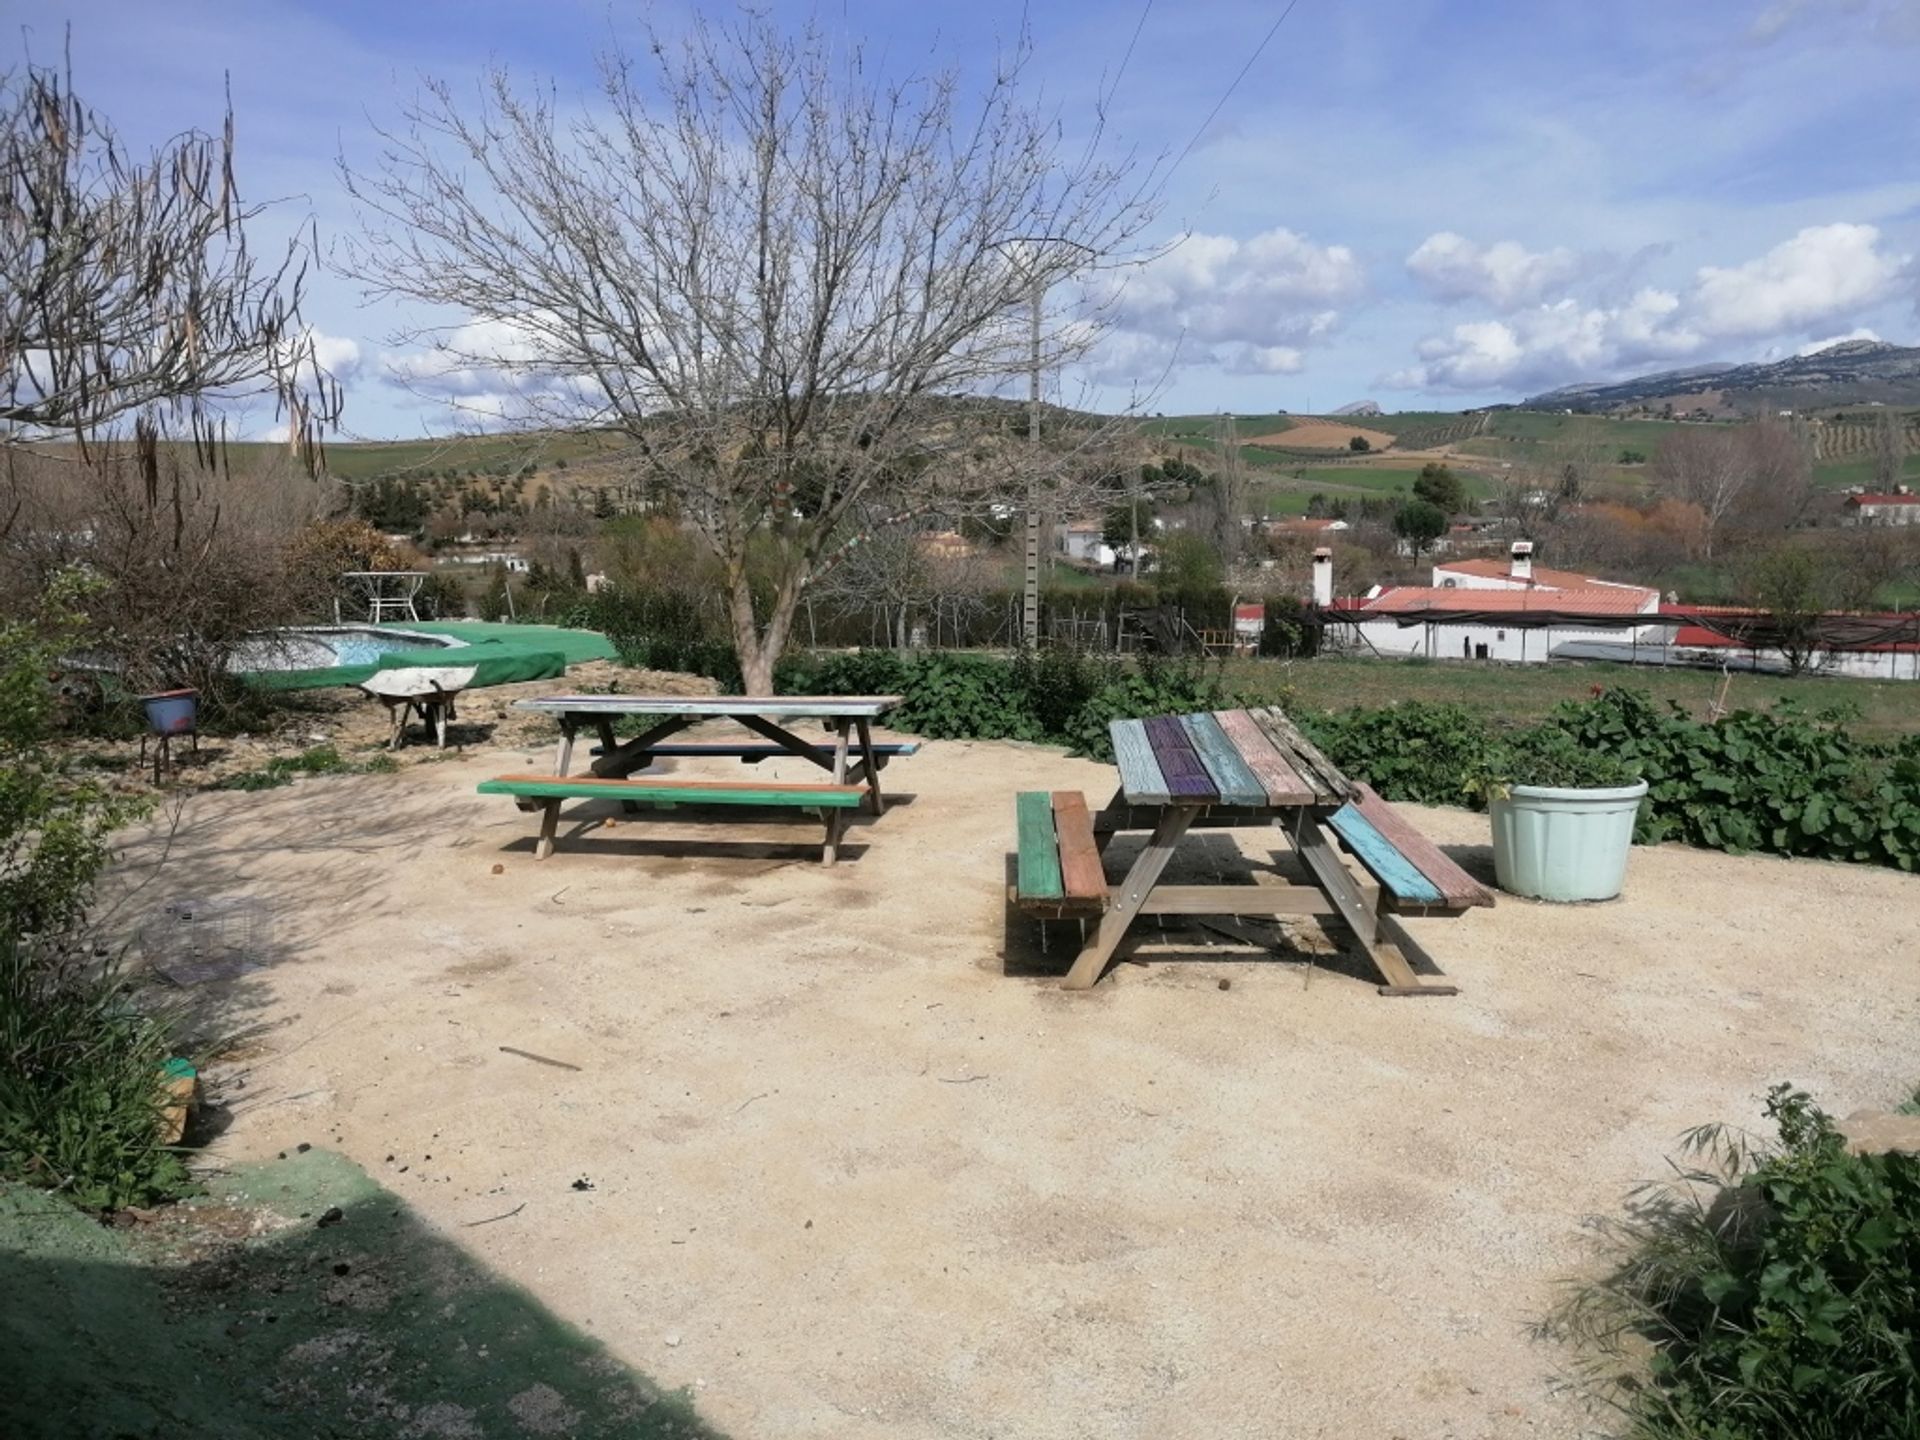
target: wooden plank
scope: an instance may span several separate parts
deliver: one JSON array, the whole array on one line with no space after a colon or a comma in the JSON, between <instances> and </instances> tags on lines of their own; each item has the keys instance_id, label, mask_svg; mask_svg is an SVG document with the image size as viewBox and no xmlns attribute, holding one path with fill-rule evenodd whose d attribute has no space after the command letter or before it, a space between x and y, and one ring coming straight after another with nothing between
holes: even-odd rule
<instances>
[{"instance_id":1,"label":"wooden plank","mask_svg":"<svg viewBox=\"0 0 1920 1440\"><path fill-rule=\"evenodd\" d=\"M1267 802L1267 792L1263 783L1241 758L1218 722L1211 714L1199 713L1180 716L1180 723L1222 801L1233 804L1260 805Z\"/></svg>"},{"instance_id":2,"label":"wooden plank","mask_svg":"<svg viewBox=\"0 0 1920 1440\"><path fill-rule=\"evenodd\" d=\"M1356 811L1437 889L1449 907L1494 906L1494 894L1443 853L1437 846L1363 782L1356 782L1350 808ZM1409 898L1397 896L1404 904Z\"/></svg>"},{"instance_id":3,"label":"wooden plank","mask_svg":"<svg viewBox=\"0 0 1920 1440\"><path fill-rule=\"evenodd\" d=\"M1170 793L1176 802L1219 800L1219 793L1186 735L1178 716L1154 716L1142 721Z\"/></svg>"},{"instance_id":4,"label":"wooden plank","mask_svg":"<svg viewBox=\"0 0 1920 1440\"><path fill-rule=\"evenodd\" d=\"M1143 723L1136 719L1117 719L1110 722L1109 728L1122 788L1131 803L1151 805L1165 804L1171 797Z\"/></svg>"},{"instance_id":5,"label":"wooden plank","mask_svg":"<svg viewBox=\"0 0 1920 1440\"><path fill-rule=\"evenodd\" d=\"M1313 786L1298 774L1244 710L1214 711L1214 718L1243 761L1265 788L1267 803L1277 806L1307 805L1314 803L1316 796Z\"/></svg>"},{"instance_id":6,"label":"wooden plank","mask_svg":"<svg viewBox=\"0 0 1920 1440\"><path fill-rule=\"evenodd\" d=\"M1176 805L1165 809L1146 845L1141 850L1123 883L1113 893L1112 903L1061 983L1064 990L1090 989L1100 978L1146 900L1150 897L1180 837L1184 834L1195 812L1192 806Z\"/></svg>"},{"instance_id":7,"label":"wooden plank","mask_svg":"<svg viewBox=\"0 0 1920 1440\"><path fill-rule=\"evenodd\" d=\"M1123 798L1118 805L1110 805L1093 816L1096 839L1118 833L1150 831L1156 827L1163 805L1131 805ZM1276 820L1276 808L1264 803L1258 807L1216 805L1199 807L1190 822L1191 828L1247 828L1264 826Z\"/></svg>"},{"instance_id":8,"label":"wooden plank","mask_svg":"<svg viewBox=\"0 0 1920 1440\"><path fill-rule=\"evenodd\" d=\"M794 753L788 747L771 743L749 742L670 742L647 747L652 755L663 758L731 758L753 763ZM916 754L921 745L917 742L876 742L871 748L872 754L879 757L907 757ZM862 747L855 745L849 748L850 762L864 759L867 752Z\"/></svg>"},{"instance_id":9,"label":"wooden plank","mask_svg":"<svg viewBox=\"0 0 1920 1440\"><path fill-rule=\"evenodd\" d=\"M1261 727L1285 753L1297 757L1301 763L1294 767L1303 774L1310 772L1317 785L1323 780L1330 793L1343 801L1351 797L1352 783L1278 708L1266 707L1252 713Z\"/></svg>"},{"instance_id":10,"label":"wooden plank","mask_svg":"<svg viewBox=\"0 0 1920 1440\"><path fill-rule=\"evenodd\" d=\"M1075 791L1060 791L1052 794L1053 824L1064 891L1069 898L1105 901L1107 890L1100 854L1095 844L1090 814L1083 794Z\"/></svg>"},{"instance_id":11,"label":"wooden plank","mask_svg":"<svg viewBox=\"0 0 1920 1440\"><path fill-rule=\"evenodd\" d=\"M1444 904L1444 898L1437 887L1350 803L1328 819L1327 824L1335 831L1364 867L1402 902L1431 905Z\"/></svg>"},{"instance_id":12,"label":"wooden plank","mask_svg":"<svg viewBox=\"0 0 1920 1440\"><path fill-rule=\"evenodd\" d=\"M1058 899L1065 894L1063 879L1055 837L1052 802L1047 792L1019 792L1016 801L1017 838L1018 855L1017 872L1019 893L1023 899L1043 900Z\"/></svg>"},{"instance_id":13,"label":"wooden plank","mask_svg":"<svg viewBox=\"0 0 1920 1440\"><path fill-rule=\"evenodd\" d=\"M1345 790L1336 791L1324 774L1306 760L1293 746L1287 737L1286 730L1275 724L1267 710L1248 711L1249 716L1286 763L1307 783L1314 793L1314 804L1336 807L1346 802Z\"/></svg>"},{"instance_id":14,"label":"wooden plank","mask_svg":"<svg viewBox=\"0 0 1920 1440\"><path fill-rule=\"evenodd\" d=\"M902 696L872 696L692 697L683 695L563 695L516 701L515 708L552 715L609 716L633 714L722 717L750 715L775 718L879 718L900 705Z\"/></svg>"},{"instance_id":15,"label":"wooden plank","mask_svg":"<svg viewBox=\"0 0 1920 1440\"><path fill-rule=\"evenodd\" d=\"M1400 996L1427 993L1453 993L1452 987L1423 985L1398 944L1407 933L1397 920L1368 905L1355 881L1310 813L1296 815L1296 848L1303 862L1332 901L1384 982L1378 988L1381 995Z\"/></svg>"},{"instance_id":16,"label":"wooden plank","mask_svg":"<svg viewBox=\"0 0 1920 1440\"><path fill-rule=\"evenodd\" d=\"M859 805L867 793L864 786L848 785L683 780L666 778L651 781L599 780L586 777L506 776L480 782L477 792L549 799L602 799L662 803L698 803L848 808Z\"/></svg>"},{"instance_id":17,"label":"wooden plank","mask_svg":"<svg viewBox=\"0 0 1920 1440\"><path fill-rule=\"evenodd\" d=\"M1141 915L1216 915L1220 916L1339 915L1339 908L1317 888L1309 885L1242 885L1158 886L1140 905Z\"/></svg>"}]
</instances>

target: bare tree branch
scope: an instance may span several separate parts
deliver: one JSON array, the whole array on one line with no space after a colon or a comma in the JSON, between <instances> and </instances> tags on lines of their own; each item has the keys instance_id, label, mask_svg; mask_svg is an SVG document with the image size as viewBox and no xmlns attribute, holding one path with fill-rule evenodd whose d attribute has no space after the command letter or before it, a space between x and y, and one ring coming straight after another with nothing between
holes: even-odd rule
<instances>
[{"instance_id":1,"label":"bare tree branch","mask_svg":"<svg viewBox=\"0 0 1920 1440\"><path fill-rule=\"evenodd\" d=\"M1125 260L1154 214L1158 167L1099 160L1100 143L1064 161L1058 123L1020 100L1023 46L970 104L953 74L880 80L858 47L840 54L814 29L792 38L751 14L731 25L698 24L682 43L653 39L647 65L614 53L603 60L598 108L565 116L552 90L522 89L496 69L472 105L432 80L368 172L341 165L368 232L344 259L373 297L405 297L461 319L401 337L427 345L431 358L411 377L424 392L480 399L502 423L613 427L633 438L647 488L703 534L723 564L731 625L750 689L765 692L807 583L846 537L901 512L962 507L1023 488L1034 460L995 442L1008 417L976 401L1033 363L1025 314L1033 292L1048 298L1038 361L1049 369L1085 353L1100 335L1102 317L1056 301L1090 262ZM772 603L757 612L748 578L748 547L772 545ZM1033 446L1064 476L1073 445Z\"/></svg>"}]
</instances>

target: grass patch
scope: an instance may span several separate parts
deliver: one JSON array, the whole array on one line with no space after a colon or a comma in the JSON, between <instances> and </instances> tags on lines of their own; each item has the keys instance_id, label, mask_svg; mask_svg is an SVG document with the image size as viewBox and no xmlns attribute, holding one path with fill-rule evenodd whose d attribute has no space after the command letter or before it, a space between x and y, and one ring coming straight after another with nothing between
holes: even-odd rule
<instances>
[{"instance_id":1,"label":"grass patch","mask_svg":"<svg viewBox=\"0 0 1920 1440\"><path fill-rule=\"evenodd\" d=\"M1874 460L1869 456L1853 459L1823 462L1813 467L1813 478L1816 485L1826 489L1844 489L1857 486L1872 491L1876 486ZM1910 483L1920 478L1920 454L1910 454L1903 459L1902 476Z\"/></svg>"},{"instance_id":2,"label":"grass patch","mask_svg":"<svg viewBox=\"0 0 1920 1440\"><path fill-rule=\"evenodd\" d=\"M220 790L255 791L280 787L307 776L391 773L399 767L391 755L378 753L363 760L355 760L344 756L332 745L321 745L292 756L275 757L260 768L238 772L225 778L212 788Z\"/></svg>"}]
</instances>

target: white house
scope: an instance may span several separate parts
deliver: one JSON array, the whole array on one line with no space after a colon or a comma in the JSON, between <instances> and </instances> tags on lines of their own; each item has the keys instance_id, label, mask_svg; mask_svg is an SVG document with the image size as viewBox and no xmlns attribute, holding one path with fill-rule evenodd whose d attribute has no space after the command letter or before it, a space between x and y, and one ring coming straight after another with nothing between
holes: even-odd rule
<instances>
[{"instance_id":1,"label":"white house","mask_svg":"<svg viewBox=\"0 0 1920 1440\"><path fill-rule=\"evenodd\" d=\"M1104 524L1095 520L1069 521L1057 528L1059 548L1068 560L1097 566L1102 569L1113 569L1119 554L1103 538Z\"/></svg>"},{"instance_id":2,"label":"white house","mask_svg":"<svg viewBox=\"0 0 1920 1440\"><path fill-rule=\"evenodd\" d=\"M1658 644L1666 637L1658 615L1660 598L1658 590L1533 566L1531 542L1514 542L1508 562L1479 559L1435 563L1428 586L1373 587L1366 596L1323 605L1331 611L1328 644L1364 655L1545 663L1563 646L1603 642L1628 648ZM1331 562L1315 554L1316 600L1323 590L1331 599Z\"/></svg>"},{"instance_id":3,"label":"white house","mask_svg":"<svg viewBox=\"0 0 1920 1440\"><path fill-rule=\"evenodd\" d=\"M1863 493L1849 496L1845 504L1849 519L1855 524L1873 526L1920 524L1920 495L1915 495L1908 486L1900 485L1890 494Z\"/></svg>"}]
</instances>

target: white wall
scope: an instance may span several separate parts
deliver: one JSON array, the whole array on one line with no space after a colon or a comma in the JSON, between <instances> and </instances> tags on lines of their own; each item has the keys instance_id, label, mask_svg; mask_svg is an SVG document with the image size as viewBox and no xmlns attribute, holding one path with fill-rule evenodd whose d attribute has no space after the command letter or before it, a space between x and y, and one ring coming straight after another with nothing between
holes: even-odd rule
<instances>
[{"instance_id":1,"label":"white wall","mask_svg":"<svg viewBox=\"0 0 1920 1440\"><path fill-rule=\"evenodd\" d=\"M1347 648L1390 657L1422 656L1440 660L1479 659L1478 646L1486 645L1488 660L1516 663L1546 663L1561 644L1607 642L1629 651L1636 634L1642 646L1658 647L1663 631L1661 626L1643 626L1633 630L1594 630L1563 627L1524 629L1488 624L1460 624L1440 622L1402 626L1387 620L1365 621L1358 627L1362 640Z\"/></svg>"}]
</instances>

